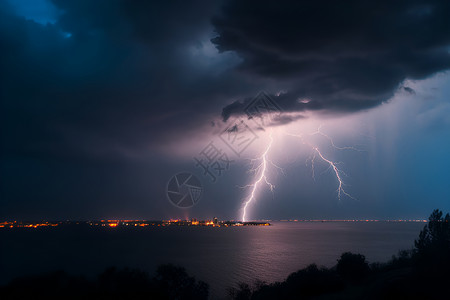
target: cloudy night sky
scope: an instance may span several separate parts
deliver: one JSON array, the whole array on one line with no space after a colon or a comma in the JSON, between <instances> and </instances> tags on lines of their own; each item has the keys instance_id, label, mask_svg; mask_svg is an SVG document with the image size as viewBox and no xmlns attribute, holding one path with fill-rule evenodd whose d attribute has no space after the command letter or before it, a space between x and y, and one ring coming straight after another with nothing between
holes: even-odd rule
<instances>
[{"instance_id":1,"label":"cloudy night sky","mask_svg":"<svg viewBox=\"0 0 450 300\"><path fill-rule=\"evenodd\" d=\"M46 220L207 218L240 219L243 206L262 169L252 170L273 139L268 155L267 178L274 186L273 194L266 183L259 185L248 212L248 219L426 218L433 208L450 211L450 2L445 0L423 1L245 1L239 0L215 1L33 0L0 0L0 143L0 219ZM193 208L181 209L171 204L166 195L168 180L179 172L192 172L203 185L203 196ZM194 160L211 142L233 161L214 182ZM243 121L257 137L238 157L221 138L238 121ZM281 109L262 126L257 117L249 118L245 110L262 91ZM319 157L316 150L338 167L345 192L339 199L339 181L331 165ZM269 116L262 112L260 121Z\"/></svg>"}]
</instances>

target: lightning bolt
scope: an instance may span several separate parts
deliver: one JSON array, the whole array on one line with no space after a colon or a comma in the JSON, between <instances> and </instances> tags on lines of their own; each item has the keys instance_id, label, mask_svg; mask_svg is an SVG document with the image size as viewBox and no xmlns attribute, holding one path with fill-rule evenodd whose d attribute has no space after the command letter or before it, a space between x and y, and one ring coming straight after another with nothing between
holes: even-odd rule
<instances>
[{"instance_id":1,"label":"lightning bolt","mask_svg":"<svg viewBox=\"0 0 450 300\"><path fill-rule=\"evenodd\" d=\"M258 160L262 162L256 167L252 168L251 172L252 171L259 175L252 184L245 186L251 188L251 193L247 199L244 203L243 208L242 221L245 222L247 221L247 209L250 204L255 201L256 195L255 195L258 188L264 182L270 189L272 193L275 187L267 178L267 167L268 163L269 163L277 168L282 169L276 165L268 158L268 154L272 146L273 142L272 132L271 130L269 135L270 141L267 147L260 157L252 160L253 162Z\"/></svg>"},{"instance_id":2,"label":"lightning bolt","mask_svg":"<svg viewBox=\"0 0 450 300\"><path fill-rule=\"evenodd\" d=\"M356 199L346 192L343 187L344 183L341 177L340 173L344 173L342 171L337 168L336 163L324 157L323 155L317 147L312 148L319 156L324 162L328 163L334 172L337 179L339 183L338 189L337 190L339 202L341 199L341 193L355 200L357 200Z\"/></svg>"},{"instance_id":3,"label":"lightning bolt","mask_svg":"<svg viewBox=\"0 0 450 300\"><path fill-rule=\"evenodd\" d=\"M312 176L315 181L315 169L314 165L317 157L319 158L329 166L329 169L332 169L335 176L338 182L337 195L340 202L341 200L341 196L344 195L352 199L357 200L344 190L345 183L342 178L343 171L338 168L338 163L331 160L326 157L317 146L311 143L308 138L317 135L319 135L327 139L333 148L339 150L345 150L364 151L353 147L340 147L336 145L331 137L321 131L322 126L320 126L315 132L304 134L294 134L285 132L286 135L298 138L306 145L313 150L313 155L310 157ZM257 192L261 185L266 184L270 189L273 195L275 185L270 182L267 175L269 164L281 171L284 175L283 169L272 162L268 156L274 141L271 130L269 136L270 140L265 150L260 157L251 160L254 164L258 161L260 163L255 166L250 171L254 172L256 178L255 178L253 183L245 186L242 188L251 188L250 193L243 205L242 222L247 222L247 211L251 203L255 201Z\"/></svg>"},{"instance_id":4,"label":"lightning bolt","mask_svg":"<svg viewBox=\"0 0 450 300\"><path fill-rule=\"evenodd\" d=\"M345 195L350 198L355 200L357 200L343 189L345 184L342 178L341 174L346 174L337 167L337 163L330 160L324 156L318 147L312 144L307 140L305 139L305 135L309 136L320 135L328 139L332 147L339 150L346 150L363 151L353 147L340 147L336 146L332 138L327 135L321 131L322 124L315 132L307 134L298 134L286 133L286 135L292 136L300 139L303 143L308 146L314 151L314 155L310 158L311 160L312 177L315 181L315 169L314 165L316 156L317 156L323 161L328 164L333 171L338 182L338 187L337 191L339 202L341 199L341 194Z\"/></svg>"},{"instance_id":5,"label":"lightning bolt","mask_svg":"<svg viewBox=\"0 0 450 300\"><path fill-rule=\"evenodd\" d=\"M336 146L332 138L323 132L322 133L321 127L322 129L323 125L320 125L317 130L317 131L314 132L309 134L310 136L319 135L329 140L330 143L332 147L338 150L350 150L362 152L363 150L353 147L342 147Z\"/></svg>"}]
</instances>

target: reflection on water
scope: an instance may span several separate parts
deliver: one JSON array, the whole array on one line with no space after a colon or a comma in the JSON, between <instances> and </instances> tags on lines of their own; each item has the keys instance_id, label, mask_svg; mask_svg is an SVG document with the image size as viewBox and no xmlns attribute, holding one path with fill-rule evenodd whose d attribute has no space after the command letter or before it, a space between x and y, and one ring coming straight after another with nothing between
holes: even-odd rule
<instances>
[{"instance_id":1,"label":"reflection on water","mask_svg":"<svg viewBox=\"0 0 450 300\"><path fill-rule=\"evenodd\" d=\"M424 223L352 222L297 222L299 223L275 222L271 227L238 227L224 228L190 227L116 228L75 228L71 229L53 228L38 230L0 230L0 270L0 283L4 283L14 277L26 274L38 273L58 269L62 269L74 274L83 274L91 276L110 266L138 268L153 272L160 263L174 263L186 267L189 273L210 284L212 294L217 297L225 294L226 288L242 281L250 283L257 279L268 282L284 280L288 274L314 262L320 265L333 266L341 253L349 251L365 254L369 262L385 261L402 249L412 248L414 241Z\"/></svg>"}]
</instances>

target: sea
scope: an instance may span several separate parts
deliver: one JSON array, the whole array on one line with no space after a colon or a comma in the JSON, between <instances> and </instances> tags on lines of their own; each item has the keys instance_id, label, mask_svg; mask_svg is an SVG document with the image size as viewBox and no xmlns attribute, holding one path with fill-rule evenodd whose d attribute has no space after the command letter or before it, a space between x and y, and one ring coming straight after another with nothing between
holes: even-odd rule
<instances>
[{"instance_id":1,"label":"sea","mask_svg":"<svg viewBox=\"0 0 450 300\"><path fill-rule=\"evenodd\" d=\"M0 229L0 284L4 284L19 276L39 274L57 270L64 270L73 275L84 275L91 279L109 267L124 267L141 269L153 274L158 265L169 263L185 267L189 274L209 284L211 299L224 299L229 289L241 282L252 284L258 280L268 282L283 281L289 274L314 263L320 266L333 267L342 253L348 251L365 255L369 263L387 261L400 250L411 249L425 223L418 222L339 222L271 222L272 226L217 227L183 226L123 228L85 227L68 227Z\"/></svg>"}]
</instances>

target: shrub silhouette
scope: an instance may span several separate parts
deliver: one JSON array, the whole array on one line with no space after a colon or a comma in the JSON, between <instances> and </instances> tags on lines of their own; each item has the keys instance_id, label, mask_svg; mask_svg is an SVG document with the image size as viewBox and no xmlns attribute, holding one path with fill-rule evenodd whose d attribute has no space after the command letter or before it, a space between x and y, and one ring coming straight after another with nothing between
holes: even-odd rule
<instances>
[{"instance_id":1,"label":"shrub silhouette","mask_svg":"<svg viewBox=\"0 0 450 300\"><path fill-rule=\"evenodd\" d=\"M318 268L316 264L312 264L304 269L293 273L286 278L285 288L287 288L289 295L310 296L326 293L331 291L338 290L343 287L343 283L334 272L326 268Z\"/></svg>"},{"instance_id":2,"label":"shrub silhouette","mask_svg":"<svg viewBox=\"0 0 450 300\"><path fill-rule=\"evenodd\" d=\"M184 268L168 264L158 267L154 281L157 290L159 291L158 298L163 299L208 299L208 285L204 282L200 281L197 283L194 277L189 276Z\"/></svg>"},{"instance_id":3,"label":"shrub silhouette","mask_svg":"<svg viewBox=\"0 0 450 300\"><path fill-rule=\"evenodd\" d=\"M103 299L111 298L119 298L126 299L130 298L137 299L143 299L154 293L155 288L152 284L150 277L147 273L139 270L129 269L127 268L123 269L109 268L99 275L95 284L95 289L94 293L99 297Z\"/></svg>"},{"instance_id":4,"label":"shrub silhouette","mask_svg":"<svg viewBox=\"0 0 450 300\"><path fill-rule=\"evenodd\" d=\"M418 238L415 242L415 256L414 254L416 272L423 276L435 278L435 280L440 280L445 277L445 274L448 274L450 269L450 215L447 213L444 217L442 211L436 209L430 216L428 222L420 233Z\"/></svg>"},{"instance_id":5,"label":"shrub silhouette","mask_svg":"<svg viewBox=\"0 0 450 300\"><path fill-rule=\"evenodd\" d=\"M308 298L331 292L335 292L344 288L344 283L335 272L326 268L320 268L313 264L305 268L289 275L287 279L283 282L278 282L270 284L260 283L254 288L251 288L248 284L240 283L238 289L232 289L230 295L232 299L239 300L249 300L284 299L299 299Z\"/></svg>"},{"instance_id":6,"label":"shrub silhouette","mask_svg":"<svg viewBox=\"0 0 450 300\"><path fill-rule=\"evenodd\" d=\"M253 292L249 284L245 283L239 283L238 286L238 288L230 288L228 292L230 297L231 298L235 300L249 300L251 297Z\"/></svg>"},{"instance_id":7,"label":"shrub silhouette","mask_svg":"<svg viewBox=\"0 0 450 300\"><path fill-rule=\"evenodd\" d=\"M370 269L368 264L364 255L358 254L354 254L350 252L344 252L341 256L336 267L337 273L343 277L348 279L355 280L359 280L367 276Z\"/></svg>"},{"instance_id":8,"label":"shrub silhouette","mask_svg":"<svg viewBox=\"0 0 450 300\"><path fill-rule=\"evenodd\" d=\"M61 271L51 273L40 276L27 277L16 279L6 286L0 288L0 299L93 299L97 300L106 299L131 299L135 300L144 299L175 299L179 300L202 299L208 299L209 286L203 282L194 280L196 279L188 275L184 268L171 265L165 265L158 268L156 276L151 277L145 272L139 270L110 268L106 270L94 281L89 281L83 277L79 277L71 276Z\"/></svg>"}]
</instances>

